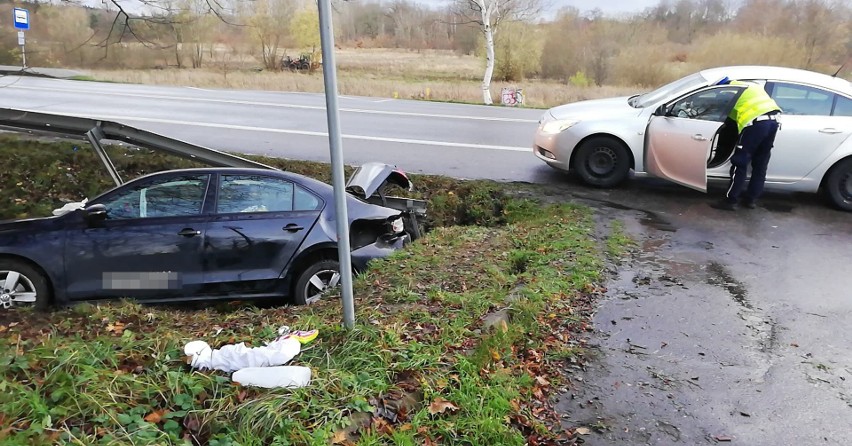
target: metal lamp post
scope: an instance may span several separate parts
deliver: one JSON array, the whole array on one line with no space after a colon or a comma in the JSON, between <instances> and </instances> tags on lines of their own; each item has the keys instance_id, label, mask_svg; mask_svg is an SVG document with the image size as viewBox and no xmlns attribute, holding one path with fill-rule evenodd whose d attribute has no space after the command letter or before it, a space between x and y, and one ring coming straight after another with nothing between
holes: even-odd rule
<instances>
[{"instance_id":1,"label":"metal lamp post","mask_svg":"<svg viewBox=\"0 0 852 446\"><path fill-rule=\"evenodd\" d=\"M332 184L334 191L338 240L338 254L341 279L344 325L348 329L354 328L354 302L352 282L352 273L348 219L344 178L344 167L339 119L336 67L334 56L334 42L330 0L318 0L319 21L322 57L322 67L324 82L332 172Z\"/></svg>"}]
</instances>

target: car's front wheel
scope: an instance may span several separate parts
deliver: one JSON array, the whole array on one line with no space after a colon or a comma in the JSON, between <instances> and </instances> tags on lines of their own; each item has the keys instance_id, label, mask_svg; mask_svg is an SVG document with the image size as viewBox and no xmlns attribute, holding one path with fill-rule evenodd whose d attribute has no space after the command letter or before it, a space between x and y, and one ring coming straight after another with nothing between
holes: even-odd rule
<instances>
[{"instance_id":1,"label":"car's front wheel","mask_svg":"<svg viewBox=\"0 0 852 446\"><path fill-rule=\"evenodd\" d=\"M0 259L0 309L8 309L21 306L29 306L41 311L47 308L51 298L51 290L47 279L42 272L25 262L13 259Z\"/></svg>"},{"instance_id":2,"label":"car's front wheel","mask_svg":"<svg viewBox=\"0 0 852 446\"><path fill-rule=\"evenodd\" d=\"M584 141L579 147L573 163L573 166L583 182L592 186L605 188L617 186L627 178L630 167L630 158L628 150L623 143L611 137L599 136Z\"/></svg>"},{"instance_id":3,"label":"car's front wheel","mask_svg":"<svg viewBox=\"0 0 852 446\"><path fill-rule=\"evenodd\" d=\"M826 192L830 200L840 209L846 211L852 211L852 158L843 161L836 165L828 176L825 184Z\"/></svg>"},{"instance_id":4,"label":"car's front wheel","mask_svg":"<svg viewBox=\"0 0 852 446\"><path fill-rule=\"evenodd\" d=\"M341 277L339 263L335 260L322 260L306 268L299 276L296 282L293 298L293 302L297 305L304 305L313 303L319 300L330 290L339 286Z\"/></svg>"}]
</instances>

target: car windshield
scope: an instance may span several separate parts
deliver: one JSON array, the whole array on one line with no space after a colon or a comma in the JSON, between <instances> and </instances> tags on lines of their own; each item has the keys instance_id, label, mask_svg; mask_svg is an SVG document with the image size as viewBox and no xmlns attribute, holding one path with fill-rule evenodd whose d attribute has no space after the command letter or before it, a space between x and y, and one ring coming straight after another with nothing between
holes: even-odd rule
<instances>
[{"instance_id":1,"label":"car windshield","mask_svg":"<svg viewBox=\"0 0 852 446\"><path fill-rule=\"evenodd\" d=\"M677 80L650 92L630 98L628 104L635 108L645 108L671 96L674 93L699 87L707 83L707 79L703 77L699 72Z\"/></svg>"}]
</instances>

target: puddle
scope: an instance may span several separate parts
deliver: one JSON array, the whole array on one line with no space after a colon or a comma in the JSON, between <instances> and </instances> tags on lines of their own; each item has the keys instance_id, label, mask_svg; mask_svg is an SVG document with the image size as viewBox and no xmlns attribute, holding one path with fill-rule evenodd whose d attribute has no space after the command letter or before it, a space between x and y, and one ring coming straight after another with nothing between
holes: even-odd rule
<instances>
[{"instance_id":1,"label":"puddle","mask_svg":"<svg viewBox=\"0 0 852 446\"><path fill-rule=\"evenodd\" d=\"M646 217L641 219L640 218L640 223L645 226L658 230L666 232L676 232L677 230L672 224L664 219L653 213L645 211Z\"/></svg>"},{"instance_id":2,"label":"puddle","mask_svg":"<svg viewBox=\"0 0 852 446\"><path fill-rule=\"evenodd\" d=\"M739 304L748 309L753 309L747 298L747 291L744 285L733 278L723 265L716 262L711 262L708 267L708 273L710 274L707 279L708 284L724 288Z\"/></svg>"}]
</instances>

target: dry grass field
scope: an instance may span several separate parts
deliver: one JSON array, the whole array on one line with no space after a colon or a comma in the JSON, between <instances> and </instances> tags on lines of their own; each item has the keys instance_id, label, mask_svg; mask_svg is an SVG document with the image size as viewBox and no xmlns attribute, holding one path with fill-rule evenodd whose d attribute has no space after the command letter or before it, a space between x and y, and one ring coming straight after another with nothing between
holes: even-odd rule
<instances>
[{"instance_id":1,"label":"dry grass field","mask_svg":"<svg viewBox=\"0 0 852 446\"><path fill-rule=\"evenodd\" d=\"M348 95L477 103L481 103L480 77L483 69L481 60L473 56L459 56L449 51L428 50L419 52L393 49L343 49L336 52L340 94ZM233 89L283 91L322 92L324 88L321 70L312 74L286 71L260 71L250 68L252 61L245 61L240 69L215 62L202 69L96 70L88 70L94 79L117 82ZM499 103L501 87L523 88L527 106L544 108L579 100L635 93L641 89L628 87L582 87L551 81L526 80L518 83L493 82L491 90L495 103Z\"/></svg>"}]
</instances>

